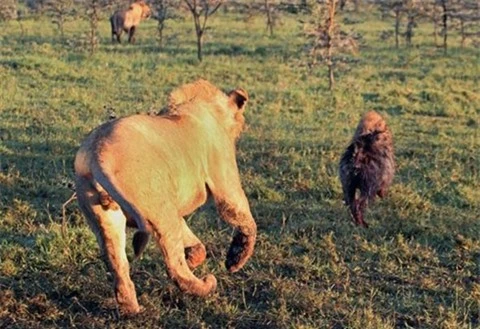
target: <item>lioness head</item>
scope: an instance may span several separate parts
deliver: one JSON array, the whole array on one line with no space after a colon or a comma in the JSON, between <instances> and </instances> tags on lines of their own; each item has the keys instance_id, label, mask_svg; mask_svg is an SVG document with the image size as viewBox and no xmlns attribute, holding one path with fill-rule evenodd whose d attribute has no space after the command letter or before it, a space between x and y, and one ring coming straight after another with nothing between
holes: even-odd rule
<instances>
[{"instance_id":1,"label":"lioness head","mask_svg":"<svg viewBox=\"0 0 480 329\"><path fill-rule=\"evenodd\" d=\"M170 94L167 113L180 115L190 112L192 107L187 105L194 103L197 105L193 109L208 109L224 128L228 130L230 136L234 141L239 137L245 126L245 120L243 115L248 98L248 94L245 90L240 88L233 90L226 94L206 80L200 79L195 82L185 85L175 90Z\"/></svg>"}]
</instances>

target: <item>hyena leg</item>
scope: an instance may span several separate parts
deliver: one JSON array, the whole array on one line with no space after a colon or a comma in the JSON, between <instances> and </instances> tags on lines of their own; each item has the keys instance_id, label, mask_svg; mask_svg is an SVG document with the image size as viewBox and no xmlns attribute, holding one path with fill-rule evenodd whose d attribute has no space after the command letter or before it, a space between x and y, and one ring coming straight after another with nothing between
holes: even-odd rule
<instances>
[{"instance_id":1,"label":"hyena leg","mask_svg":"<svg viewBox=\"0 0 480 329\"><path fill-rule=\"evenodd\" d=\"M216 289L216 280L214 276L210 274L201 280L193 274L189 267L185 256L184 235L184 226L183 219L175 215L177 211L169 212L162 211L165 214L171 214L168 221L149 221L154 233L153 235L163 254L169 275L183 292L199 296L206 296Z\"/></svg>"},{"instance_id":2,"label":"hyena leg","mask_svg":"<svg viewBox=\"0 0 480 329\"><path fill-rule=\"evenodd\" d=\"M117 28L114 32L114 33L116 37L116 41L120 44L121 44L121 36L123 32L123 31L120 27L118 30Z\"/></svg>"},{"instance_id":3,"label":"hyena leg","mask_svg":"<svg viewBox=\"0 0 480 329\"><path fill-rule=\"evenodd\" d=\"M343 185L344 198L345 204L348 205L353 222L357 225L365 227L368 227L367 223L364 221L363 216L364 209L366 205L367 197L362 195L361 196L362 192L360 190L360 196L357 196L357 182L355 178L352 178L348 183Z\"/></svg>"},{"instance_id":4,"label":"hyena leg","mask_svg":"<svg viewBox=\"0 0 480 329\"><path fill-rule=\"evenodd\" d=\"M357 199L355 199L354 206L354 211L353 216L355 221L357 225L362 226L366 228L368 228L368 224L365 222L364 217L364 213L368 202L368 198L365 196L361 196Z\"/></svg>"},{"instance_id":5,"label":"hyena leg","mask_svg":"<svg viewBox=\"0 0 480 329\"><path fill-rule=\"evenodd\" d=\"M203 263L206 257L206 251L205 247L194 233L190 229L184 219L182 219L183 229L183 240L185 251L185 255L188 266L192 269L196 268L198 266Z\"/></svg>"},{"instance_id":6,"label":"hyena leg","mask_svg":"<svg viewBox=\"0 0 480 329\"><path fill-rule=\"evenodd\" d=\"M381 198L383 198L387 195L388 191L387 187L383 186L377 191L377 195Z\"/></svg>"},{"instance_id":7,"label":"hyena leg","mask_svg":"<svg viewBox=\"0 0 480 329\"><path fill-rule=\"evenodd\" d=\"M134 36L136 28L137 27L133 26L129 29L129 40L128 38L129 43L130 43L134 44L135 42L135 36Z\"/></svg>"},{"instance_id":8,"label":"hyena leg","mask_svg":"<svg viewBox=\"0 0 480 329\"><path fill-rule=\"evenodd\" d=\"M112 25L111 28L112 29L111 32L111 40L112 44L116 42L115 41L117 34L115 30L115 28L113 24L113 22L110 24Z\"/></svg>"},{"instance_id":9,"label":"hyena leg","mask_svg":"<svg viewBox=\"0 0 480 329\"><path fill-rule=\"evenodd\" d=\"M119 307L122 312L131 314L140 312L134 285L130 278L129 269L129 265L125 249L126 245L126 219L123 213L116 203L113 202L106 205L105 194L93 188L88 181L80 182L82 179L77 179L77 195L79 204L87 219L88 223L95 235L107 265L114 276L114 287L116 299Z\"/></svg>"},{"instance_id":10,"label":"hyena leg","mask_svg":"<svg viewBox=\"0 0 480 329\"><path fill-rule=\"evenodd\" d=\"M113 19L113 18L110 18L111 30L111 40L113 44L114 42L115 29L115 25Z\"/></svg>"},{"instance_id":11,"label":"hyena leg","mask_svg":"<svg viewBox=\"0 0 480 329\"><path fill-rule=\"evenodd\" d=\"M219 193L217 195L213 192L217 209L220 215L226 222L235 227L237 231L233 239L227 254L226 265L227 269L231 272L235 272L241 269L253 253L255 244L257 231L256 224L250 210L247 198L242 190L226 199L225 194Z\"/></svg>"},{"instance_id":12,"label":"hyena leg","mask_svg":"<svg viewBox=\"0 0 480 329\"><path fill-rule=\"evenodd\" d=\"M357 205L358 201L356 198L356 186L350 185L349 185L344 188L344 200L345 204L349 207L350 214L352 219L354 223L358 225L359 224L358 220L357 209Z\"/></svg>"}]
</instances>

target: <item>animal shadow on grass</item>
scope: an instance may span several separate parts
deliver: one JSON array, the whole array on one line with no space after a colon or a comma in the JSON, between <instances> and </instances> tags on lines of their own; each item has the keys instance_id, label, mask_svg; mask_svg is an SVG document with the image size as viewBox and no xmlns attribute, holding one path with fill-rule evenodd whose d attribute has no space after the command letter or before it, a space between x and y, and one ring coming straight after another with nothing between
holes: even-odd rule
<instances>
[{"instance_id":1,"label":"animal shadow on grass","mask_svg":"<svg viewBox=\"0 0 480 329\"><path fill-rule=\"evenodd\" d=\"M39 44L37 45L48 44L54 46L64 45L65 43L61 38L57 38L52 36L30 35L21 35L23 36L19 36L16 38L12 38L12 45L14 39L14 44L18 47L23 50L24 50L26 46L27 48L33 44Z\"/></svg>"},{"instance_id":2,"label":"animal shadow on grass","mask_svg":"<svg viewBox=\"0 0 480 329\"><path fill-rule=\"evenodd\" d=\"M12 151L1 155L0 164L1 179L0 184L0 211L2 218L0 229L0 241L7 252L3 261L12 262L13 268L2 267L3 271L0 277L0 303L3 311L0 320L0 327L37 328L40 323L47 326L58 325L63 327L70 325L68 316L61 316L76 310L83 313L86 308L90 314L101 314L101 309L95 299L81 297L79 286L71 285L68 281L77 275L81 279L80 272L73 268L69 274L68 265L59 266L52 262L57 246L62 243L58 234L46 230L44 226L54 221L60 221L61 205L72 192L56 183L57 176L70 170L72 150L76 147L66 142L54 141L34 142L42 132L13 128L2 128L6 133L2 135L1 142L5 149ZM73 281L82 282L74 278Z\"/></svg>"},{"instance_id":3,"label":"animal shadow on grass","mask_svg":"<svg viewBox=\"0 0 480 329\"><path fill-rule=\"evenodd\" d=\"M252 58L257 58L258 60L265 61L270 57L281 56L286 59L297 56L298 51L292 50L281 45L277 45L261 46L253 48L249 48L234 44L213 42L205 44L202 52L208 62L208 56L224 56L237 57L242 56ZM177 60L183 57L189 58L188 63L192 60L196 60L196 50L192 43L192 47L182 47L173 43L167 43L161 48L157 45L151 43L143 45L107 45L103 48L105 52L110 53L117 54L134 55L139 53L146 54L154 54L163 53Z\"/></svg>"},{"instance_id":4,"label":"animal shadow on grass","mask_svg":"<svg viewBox=\"0 0 480 329\"><path fill-rule=\"evenodd\" d=\"M34 247L23 256L29 260L30 266L12 276L2 276L0 283L2 287L0 294L3 312L0 318L0 327L7 328L67 327L72 326L72 315L74 315L76 325L82 324L86 327L90 327L95 324L95 318L113 319L116 314L101 306L98 296L111 287L102 288L97 286L93 287L95 291L84 289L92 283L84 273L72 269L71 273L63 267L53 266L49 263L47 267L37 257L38 247ZM18 240L16 234L7 235L0 233L10 241ZM72 285L72 281L77 283Z\"/></svg>"},{"instance_id":5,"label":"animal shadow on grass","mask_svg":"<svg viewBox=\"0 0 480 329\"><path fill-rule=\"evenodd\" d=\"M260 60L265 61L267 57L272 57L280 55L285 58L289 58L297 56L297 51L293 50L289 50L292 48L285 48L284 46L280 45L259 46L254 48L249 48L233 44L221 43L215 42L206 47L205 48L204 54L213 56L220 55L235 57L240 56L244 56L250 58L256 58Z\"/></svg>"},{"instance_id":6,"label":"animal shadow on grass","mask_svg":"<svg viewBox=\"0 0 480 329\"><path fill-rule=\"evenodd\" d=\"M53 133L42 131L29 127L26 134L25 129L9 128L5 138L1 142L9 152L3 153L0 162L0 170L5 179L0 200L4 209L9 209L18 201L27 203L32 210L33 218L27 218L37 224L50 222L50 215L58 215L62 204L72 192L67 186L71 173L73 153L75 146L63 141L54 140ZM44 141L38 141L38 135L45 136Z\"/></svg>"}]
</instances>

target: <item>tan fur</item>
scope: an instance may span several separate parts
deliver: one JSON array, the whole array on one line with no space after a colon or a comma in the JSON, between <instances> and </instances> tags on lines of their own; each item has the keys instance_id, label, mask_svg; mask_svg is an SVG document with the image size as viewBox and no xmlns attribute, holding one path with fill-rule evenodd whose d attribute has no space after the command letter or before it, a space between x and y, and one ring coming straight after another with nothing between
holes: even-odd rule
<instances>
[{"instance_id":1,"label":"tan fur","mask_svg":"<svg viewBox=\"0 0 480 329\"><path fill-rule=\"evenodd\" d=\"M235 155L235 142L244 126L243 112L248 96L241 88L226 95L206 80L200 80L171 92L166 116L135 115L108 122L93 130L80 147L75 160L76 183L79 204L96 236L115 278L115 293L120 308L127 313L138 313L139 309L134 287L129 275L129 267L125 252L125 225L133 223L139 230L134 238L135 253L142 253L149 233L153 235L164 256L169 274L183 291L200 296L207 295L216 288L216 280L213 275L208 275L201 281L189 270L203 263L206 255L205 247L189 228L183 218L206 202L208 195L212 195L222 218L238 229L227 255L227 268L232 272L239 270L253 253L256 236L256 225L250 211L247 199L241 186Z\"/></svg>"},{"instance_id":2,"label":"tan fur","mask_svg":"<svg viewBox=\"0 0 480 329\"><path fill-rule=\"evenodd\" d=\"M136 28L142 20L149 18L151 15L151 10L149 6L143 0L139 0L131 4L127 10L121 10L117 11L112 15L110 19L112 31L112 41L114 41L115 35L117 40L120 44L121 40L121 35L123 31L129 34L129 42L134 42L135 40L134 36Z\"/></svg>"}]
</instances>

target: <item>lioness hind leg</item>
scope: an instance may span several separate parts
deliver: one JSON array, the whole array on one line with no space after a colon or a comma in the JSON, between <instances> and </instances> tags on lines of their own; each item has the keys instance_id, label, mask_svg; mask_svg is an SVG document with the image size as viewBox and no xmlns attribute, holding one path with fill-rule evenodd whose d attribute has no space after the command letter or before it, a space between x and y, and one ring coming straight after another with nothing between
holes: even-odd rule
<instances>
[{"instance_id":1,"label":"lioness hind leg","mask_svg":"<svg viewBox=\"0 0 480 329\"><path fill-rule=\"evenodd\" d=\"M81 179L77 179L77 195L79 204L87 219L88 223L95 235L107 265L114 276L114 287L116 299L119 307L122 312L131 314L140 312L133 282L131 281L129 271L129 265L125 249L126 247L126 219L123 213L116 203L112 204L111 207L107 206L101 204L101 193L92 187L88 181L81 182Z\"/></svg>"},{"instance_id":2,"label":"lioness hind leg","mask_svg":"<svg viewBox=\"0 0 480 329\"><path fill-rule=\"evenodd\" d=\"M192 272L189 267L185 255L185 246L183 242L184 236L184 226L183 219L178 217L172 216L170 221L150 221L154 233L153 235L164 256L165 261L169 275L183 292L199 296L206 296L215 290L217 282L214 276L210 274L202 279L197 278ZM175 212L171 212L173 215Z\"/></svg>"},{"instance_id":3,"label":"lioness hind leg","mask_svg":"<svg viewBox=\"0 0 480 329\"><path fill-rule=\"evenodd\" d=\"M185 255L187 263L190 269L194 269L205 261L206 257L206 251L205 247L194 233L190 229L184 219L182 219L183 227L183 240L185 251Z\"/></svg>"}]
</instances>

